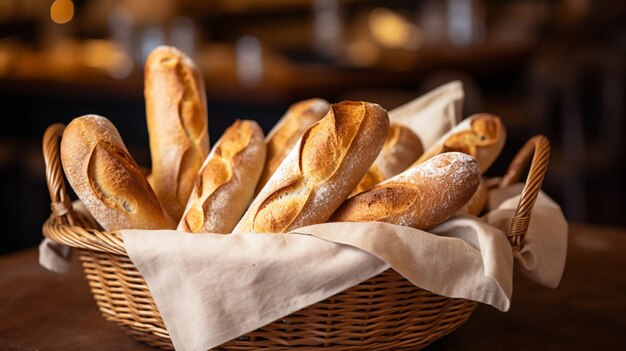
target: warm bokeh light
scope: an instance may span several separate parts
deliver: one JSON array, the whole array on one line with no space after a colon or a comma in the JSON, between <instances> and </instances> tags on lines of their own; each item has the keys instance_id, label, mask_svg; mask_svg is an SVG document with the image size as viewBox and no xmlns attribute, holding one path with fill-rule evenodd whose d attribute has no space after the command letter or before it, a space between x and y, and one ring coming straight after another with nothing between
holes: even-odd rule
<instances>
[{"instance_id":1,"label":"warm bokeh light","mask_svg":"<svg viewBox=\"0 0 626 351\"><path fill-rule=\"evenodd\" d=\"M416 50L422 45L422 38L421 33L415 25L407 21L404 17L389 9L385 8L377 8L372 11L369 16L369 28L373 39L381 46L389 48L403 48L411 50Z\"/></svg>"},{"instance_id":2,"label":"warm bokeh light","mask_svg":"<svg viewBox=\"0 0 626 351\"><path fill-rule=\"evenodd\" d=\"M107 40L102 40L92 39L85 42L83 49L83 61L86 66L99 69L107 72L112 78L121 79L126 77L132 72L133 66L132 59L119 46L112 42Z\"/></svg>"},{"instance_id":3,"label":"warm bokeh light","mask_svg":"<svg viewBox=\"0 0 626 351\"><path fill-rule=\"evenodd\" d=\"M74 3L70 0L55 0L52 4L50 10L50 16L53 22L59 24L63 24L67 23L72 20L74 13Z\"/></svg>"},{"instance_id":4,"label":"warm bokeh light","mask_svg":"<svg viewBox=\"0 0 626 351\"><path fill-rule=\"evenodd\" d=\"M351 63L360 67L365 67L372 66L376 63L380 56L380 49L369 40L366 38L359 38L351 42L346 45L346 54Z\"/></svg>"}]
</instances>

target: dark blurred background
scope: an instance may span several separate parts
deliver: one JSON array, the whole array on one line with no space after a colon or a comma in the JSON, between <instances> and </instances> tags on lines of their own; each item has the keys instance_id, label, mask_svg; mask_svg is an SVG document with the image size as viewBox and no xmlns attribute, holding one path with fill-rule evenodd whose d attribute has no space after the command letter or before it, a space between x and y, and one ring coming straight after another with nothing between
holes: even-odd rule
<instances>
[{"instance_id":1,"label":"dark blurred background","mask_svg":"<svg viewBox=\"0 0 626 351\"><path fill-rule=\"evenodd\" d=\"M626 1L557 0L436 0L408 1L330 0L221 0L217 1L131 0L0 0L0 227L0 254L35 245L41 240L41 225L50 213L40 141L46 126L92 112L113 120L138 163L149 166L149 155L143 96L143 62L149 51L161 44L173 44L191 56L203 70L206 81L211 138L214 142L235 118L256 119L267 132L293 101L319 96L333 102L347 98L378 102L389 110L451 80L462 80L465 90L464 116L477 112L491 112L502 117L510 135L505 150L488 175L502 175L510 159L529 137L542 132L552 141L552 158L544 190L561 204L569 220L616 226L626 225L624 136L626 31Z\"/></svg>"}]
</instances>

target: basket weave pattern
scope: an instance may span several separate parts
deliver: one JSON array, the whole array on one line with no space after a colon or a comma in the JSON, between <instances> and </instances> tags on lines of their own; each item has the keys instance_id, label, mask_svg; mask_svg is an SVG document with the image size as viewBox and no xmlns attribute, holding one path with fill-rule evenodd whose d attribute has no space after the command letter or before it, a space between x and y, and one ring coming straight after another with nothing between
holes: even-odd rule
<instances>
[{"instance_id":1,"label":"basket weave pattern","mask_svg":"<svg viewBox=\"0 0 626 351\"><path fill-rule=\"evenodd\" d=\"M303 350L324 348L342 350L382 350L406 348L418 350L454 330L468 319L476 306L477 302L440 296L415 286L396 272L390 269L370 279L325 300L312 305L220 346L224 350L291 349L295 347ZM118 233L101 231L96 224L73 212L65 187L58 147L64 126L56 123L45 132L43 145L52 214L43 227L43 234L53 241L77 248L85 275L96 302L104 318L117 324L133 337L150 345L165 349L173 349L169 335L144 279L130 260ZM549 145L545 137L537 136L530 140L517 155L500 183L503 188L518 180L526 165L532 160L528 178L508 236L514 251L522 247L530 215L546 171L549 155Z\"/></svg>"}]
</instances>

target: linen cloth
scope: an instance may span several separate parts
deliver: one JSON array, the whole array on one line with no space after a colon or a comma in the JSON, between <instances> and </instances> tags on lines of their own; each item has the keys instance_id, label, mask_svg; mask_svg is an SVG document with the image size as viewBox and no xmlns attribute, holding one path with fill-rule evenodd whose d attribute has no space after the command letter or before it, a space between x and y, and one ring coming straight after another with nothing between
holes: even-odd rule
<instances>
[{"instance_id":1,"label":"linen cloth","mask_svg":"<svg viewBox=\"0 0 626 351\"><path fill-rule=\"evenodd\" d=\"M439 139L462 119L462 107L464 99L464 93L461 81L452 81L437 88L411 101L388 112L390 121L396 123L403 125L409 128L418 135L422 143L423 149L426 150L436 143Z\"/></svg>"}]
</instances>

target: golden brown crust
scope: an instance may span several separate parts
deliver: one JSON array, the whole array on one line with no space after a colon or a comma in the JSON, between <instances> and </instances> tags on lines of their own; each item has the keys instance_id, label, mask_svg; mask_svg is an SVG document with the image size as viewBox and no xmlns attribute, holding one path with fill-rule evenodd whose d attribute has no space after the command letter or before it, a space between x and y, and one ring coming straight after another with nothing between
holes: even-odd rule
<instances>
[{"instance_id":1,"label":"golden brown crust","mask_svg":"<svg viewBox=\"0 0 626 351\"><path fill-rule=\"evenodd\" d=\"M61 155L63 167L68 181L85 206L102 227L107 230L131 229L172 229L174 225L169 216L165 213L152 189L138 166L129 154L117 130L109 120L103 117L94 115L87 115L74 119L65 130L61 144Z\"/></svg>"},{"instance_id":2,"label":"golden brown crust","mask_svg":"<svg viewBox=\"0 0 626 351\"><path fill-rule=\"evenodd\" d=\"M488 192L487 186L485 180L481 176L481 180L479 186L468 202L459 211L460 213L474 215L472 216L477 216L481 213L485 206L487 202Z\"/></svg>"},{"instance_id":3,"label":"golden brown crust","mask_svg":"<svg viewBox=\"0 0 626 351\"><path fill-rule=\"evenodd\" d=\"M445 135L419 158L416 164L421 163L436 155L446 152L456 151L465 153L476 158L483 174L490 167L502 150L506 139L506 130L500 118L490 114L483 113L473 115L467 118Z\"/></svg>"},{"instance_id":4,"label":"golden brown crust","mask_svg":"<svg viewBox=\"0 0 626 351\"><path fill-rule=\"evenodd\" d=\"M230 233L246 209L252 198L255 187L265 160L266 148L262 130L256 122L247 120L238 120L227 129L203 164L192 192L185 212L177 228L189 232Z\"/></svg>"},{"instance_id":5,"label":"golden brown crust","mask_svg":"<svg viewBox=\"0 0 626 351\"><path fill-rule=\"evenodd\" d=\"M266 143L267 145L267 156L265 165L257 186L256 193L258 194L302 135L307 128L324 117L328 112L330 106L328 102L322 99L308 99L291 105L287 111L272 130L268 134Z\"/></svg>"},{"instance_id":6,"label":"golden brown crust","mask_svg":"<svg viewBox=\"0 0 626 351\"><path fill-rule=\"evenodd\" d=\"M200 72L189 58L177 49L165 46L161 46L152 51L147 60L145 67L145 86L144 90L152 163L151 183L157 196L169 214L176 220L181 216L195 180L198 171L209 151L208 124L204 81Z\"/></svg>"},{"instance_id":7,"label":"golden brown crust","mask_svg":"<svg viewBox=\"0 0 626 351\"><path fill-rule=\"evenodd\" d=\"M422 164L413 166L402 173L372 188L345 201L333 215L330 221L338 221L361 222L378 221L407 226L425 230L433 227L443 222L455 213L468 201L479 185L480 179L478 164L474 158L462 153L454 152L438 155Z\"/></svg>"},{"instance_id":8,"label":"golden brown crust","mask_svg":"<svg viewBox=\"0 0 626 351\"><path fill-rule=\"evenodd\" d=\"M405 170L419 158L423 152L422 144L418 136L408 128L395 123L391 123L386 141L380 153L371 167L352 193L351 196L362 192L385 180L390 178L400 173Z\"/></svg>"},{"instance_id":9,"label":"golden brown crust","mask_svg":"<svg viewBox=\"0 0 626 351\"><path fill-rule=\"evenodd\" d=\"M198 232L229 233L244 212L252 197L252 193L265 158L265 148L262 130L255 121L237 121L228 128L207 159L201 170L190 199L190 205L187 212L181 221L182 230Z\"/></svg>"},{"instance_id":10,"label":"golden brown crust","mask_svg":"<svg viewBox=\"0 0 626 351\"><path fill-rule=\"evenodd\" d=\"M333 105L327 115L320 121L308 129L254 201L233 232L251 231L276 233L285 232L301 226L325 222L347 196L369 168L382 148L387 135L389 122L386 111L379 106L371 103L346 101Z\"/></svg>"}]
</instances>

